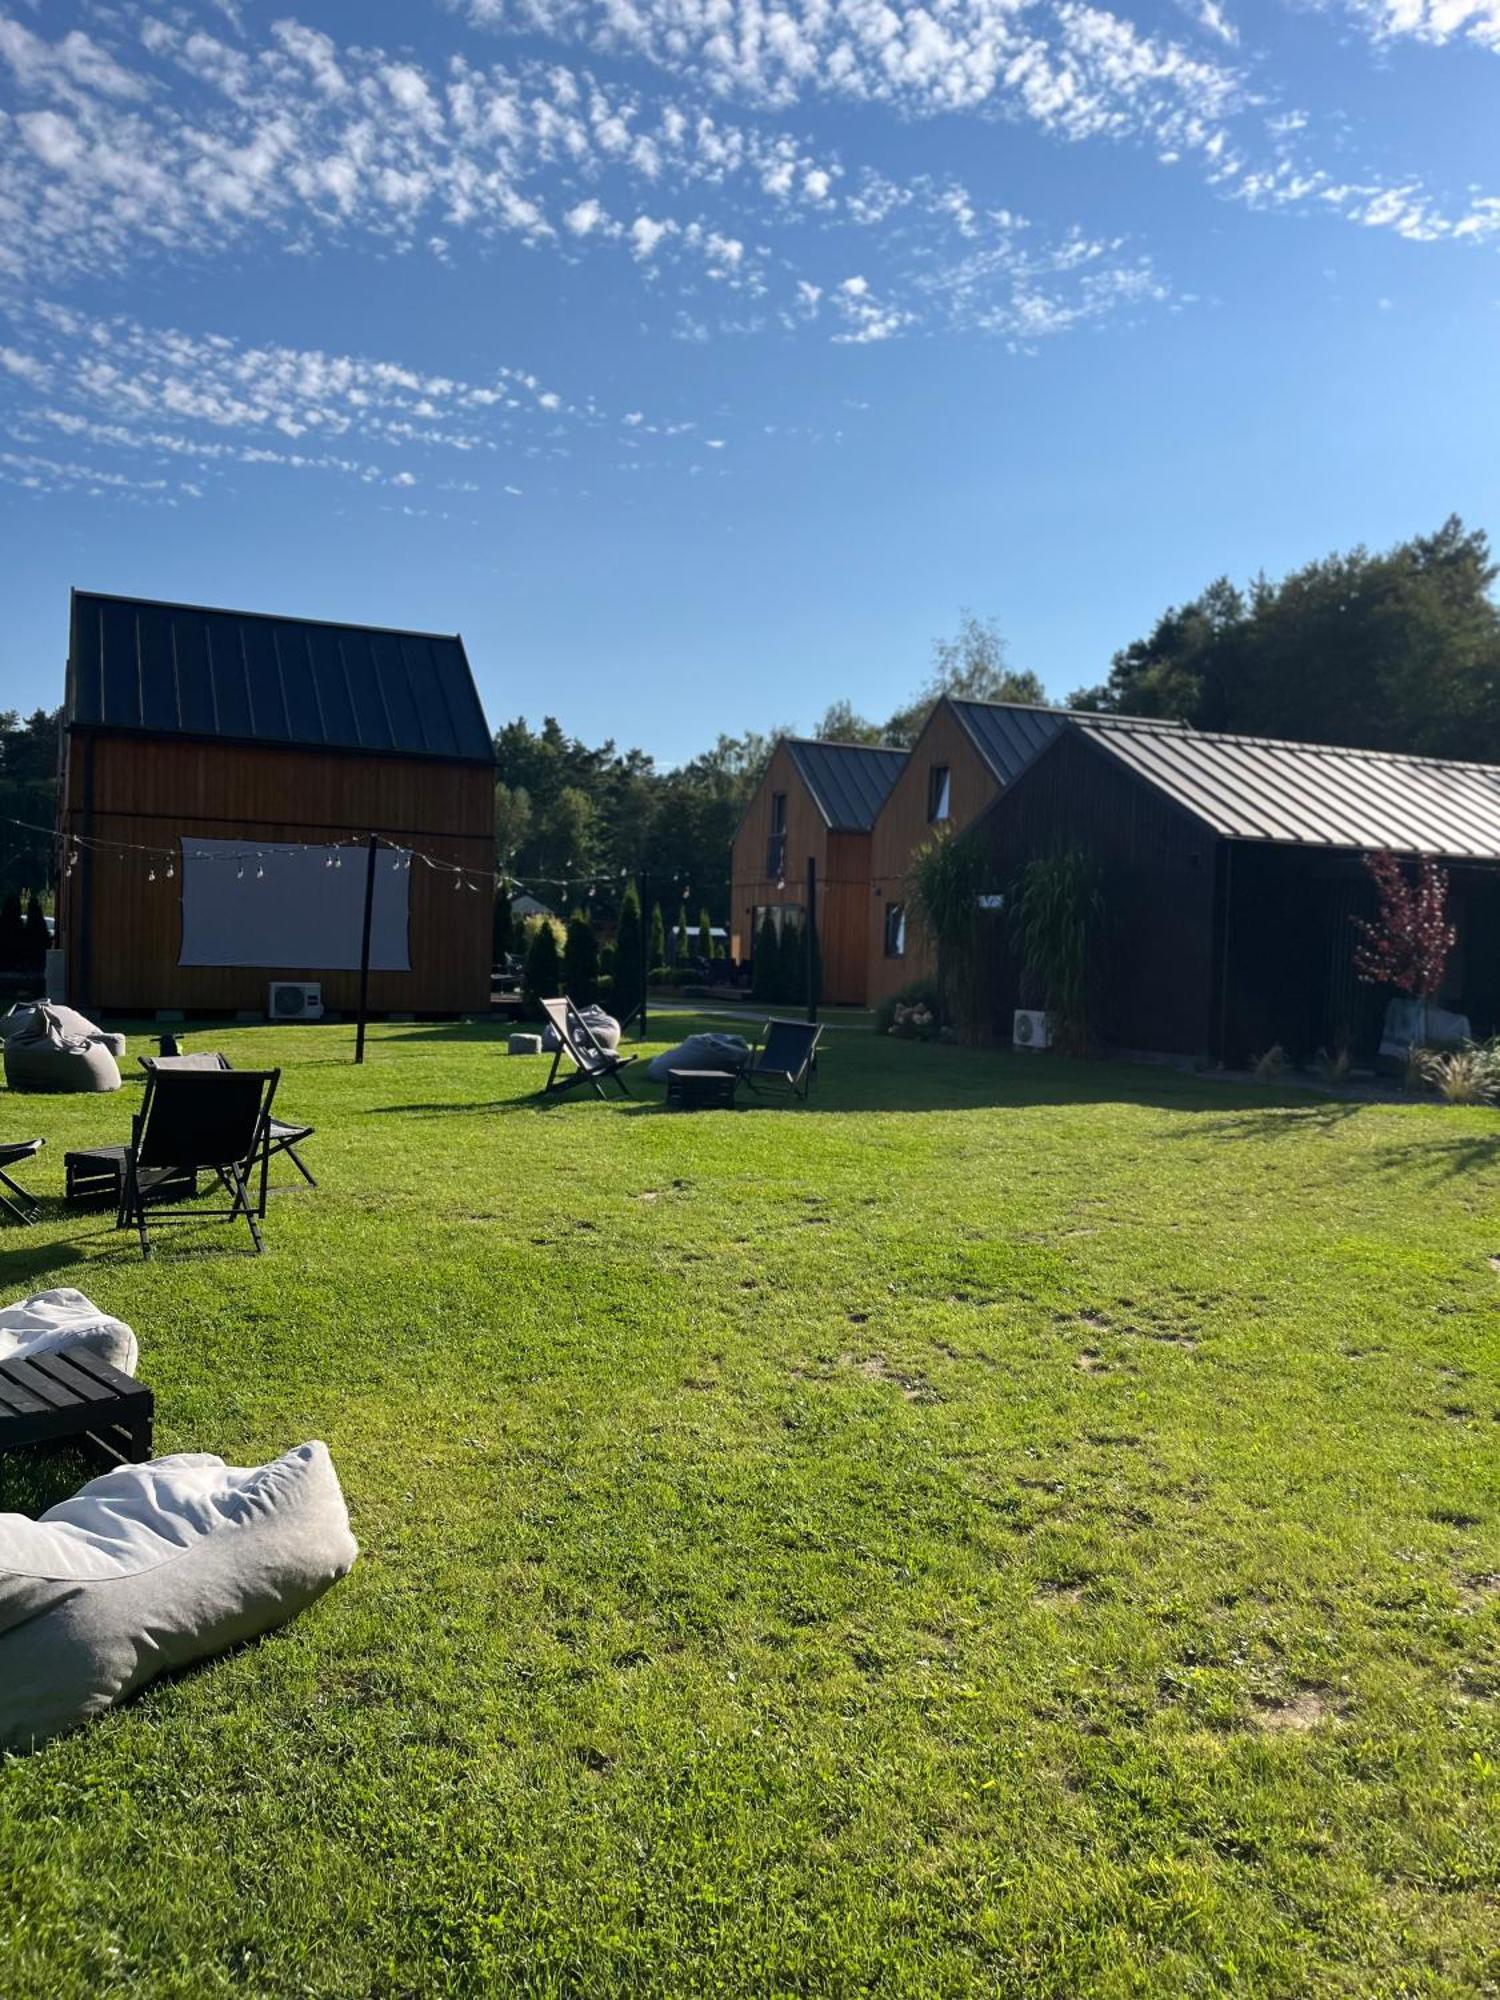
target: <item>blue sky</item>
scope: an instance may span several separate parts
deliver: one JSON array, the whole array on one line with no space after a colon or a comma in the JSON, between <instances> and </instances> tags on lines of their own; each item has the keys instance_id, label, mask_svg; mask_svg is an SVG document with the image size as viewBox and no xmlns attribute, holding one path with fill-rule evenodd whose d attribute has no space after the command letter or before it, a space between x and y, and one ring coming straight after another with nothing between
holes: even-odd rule
<instances>
[{"instance_id":1,"label":"blue sky","mask_svg":"<svg viewBox=\"0 0 1500 2000\"><path fill-rule=\"evenodd\" d=\"M1218 573L1275 572L1328 549L1431 529L1450 511L1500 524L1500 420L1492 388L1500 301L1500 0L1192 0L1114 9L1077 0L895 6L872 0L197 0L176 7L0 0L0 703L26 707L59 699L69 585L464 633L492 722L523 712L681 759L723 731L812 722L838 696L881 714L911 693L962 605L998 619L1013 656L1058 695L1103 676L1110 652Z\"/></svg>"}]
</instances>

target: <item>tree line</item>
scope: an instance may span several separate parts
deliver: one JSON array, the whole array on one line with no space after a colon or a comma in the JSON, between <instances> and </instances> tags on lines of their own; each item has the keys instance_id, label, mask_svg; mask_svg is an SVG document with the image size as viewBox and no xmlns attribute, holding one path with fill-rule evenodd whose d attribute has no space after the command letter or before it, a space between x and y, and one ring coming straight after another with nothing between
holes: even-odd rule
<instances>
[{"instance_id":1,"label":"tree line","mask_svg":"<svg viewBox=\"0 0 1500 2000\"><path fill-rule=\"evenodd\" d=\"M1114 653L1106 678L1067 697L1072 707L1177 718L1203 728L1500 763L1500 612L1493 593L1497 572L1487 536L1453 516L1435 531L1375 552L1362 546L1314 560L1275 581L1261 574L1242 586L1220 576L1187 602L1166 609L1147 634ZM608 925L618 918L624 885L643 876L666 912L706 909L716 924L727 921L729 854L741 818L784 727L724 736L684 765L662 770L643 749L584 743L548 716L537 730L520 716L496 733L496 853L501 872L562 913L580 907ZM836 701L811 731L829 740L909 747L938 697L1044 702L1037 675L1011 667L996 622L965 612L954 634L935 643L929 673L910 701L885 718L865 716L848 700ZM53 862L50 838L18 830L12 820L50 827L55 813L57 716L40 711L28 718L0 714L0 898L45 888Z\"/></svg>"}]
</instances>

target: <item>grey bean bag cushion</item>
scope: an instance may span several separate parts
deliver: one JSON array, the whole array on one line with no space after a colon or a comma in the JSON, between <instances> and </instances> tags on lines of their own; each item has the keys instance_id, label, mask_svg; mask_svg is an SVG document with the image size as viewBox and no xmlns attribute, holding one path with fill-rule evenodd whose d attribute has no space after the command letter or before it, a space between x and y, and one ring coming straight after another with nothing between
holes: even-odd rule
<instances>
[{"instance_id":1,"label":"grey bean bag cushion","mask_svg":"<svg viewBox=\"0 0 1500 2000\"><path fill-rule=\"evenodd\" d=\"M0 1309L0 1363L82 1346L122 1372L135 1374L139 1346L129 1325L102 1312L81 1292L72 1288L56 1288L32 1296Z\"/></svg>"},{"instance_id":2,"label":"grey bean bag cushion","mask_svg":"<svg viewBox=\"0 0 1500 2000\"><path fill-rule=\"evenodd\" d=\"M690 1036L681 1044L652 1058L647 1068L647 1077L653 1081L665 1082L672 1070L738 1070L748 1058L751 1049L745 1039L735 1034L707 1032Z\"/></svg>"},{"instance_id":3,"label":"grey bean bag cushion","mask_svg":"<svg viewBox=\"0 0 1500 2000\"><path fill-rule=\"evenodd\" d=\"M596 1004L577 1010L600 1047L612 1052L618 1049L621 1036L620 1023ZM549 1025L542 1032L542 1046L548 1053L555 1053L559 1046L559 1038L555 1029Z\"/></svg>"},{"instance_id":4,"label":"grey bean bag cushion","mask_svg":"<svg viewBox=\"0 0 1500 2000\"><path fill-rule=\"evenodd\" d=\"M325 1444L313 1441L258 1469L232 1468L210 1454L185 1454L112 1470L36 1520L0 1513L0 1749L22 1750L103 1712L156 1677L232 1647L288 1621L350 1571L357 1554L342 1494Z\"/></svg>"},{"instance_id":5,"label":"grey bean bag cushion","mask_svg":"<svg viewBox=\"0 0 1500 2000\"><path fill-rule=\"evenodd\" d=\"M45 1008L48 1016L68 1039L94 1042L104 1046L119 1062L127 1054L127 1038L122 1034L103 1030L79 1012L61 1003L49 1002L18 1003L0 1021L0 1040L8 1042L13 1034L32 1034L39 1010Z\"/></svg>"},{"instance_id":6,"label":"grey bean bag cushion","mask_svg":"<svg viewBox=\"0 0 1500 2000\"><path fill-rule=\"evenodd\" d=\"M102 1040L71 1034L60 1016L73 1010L61 1010L48 1003L36 1003L28 1021L5 1035L4 1062L7 1084L16 1091L101 1092L120 1089L121 1079L116 1057Z\"/></svg>"}]
</instances>

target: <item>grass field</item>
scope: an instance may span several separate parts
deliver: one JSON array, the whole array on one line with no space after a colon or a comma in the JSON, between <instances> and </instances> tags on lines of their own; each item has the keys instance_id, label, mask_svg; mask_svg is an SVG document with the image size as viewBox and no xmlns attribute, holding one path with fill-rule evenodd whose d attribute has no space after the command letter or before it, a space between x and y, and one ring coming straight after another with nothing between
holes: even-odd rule
<instances>
[{"instance_id":1,"label":"grass field","mask_svg":"<svg viewBox=\"0 0 1500 2000\"><path fill-rule=\"evenodd\" d=\"M1500 1119L1488 1111L1349 1104L1153 1071L832 1036L812 1107L683 1117L643 1103L528 1102L542 1072L482 1028L378 1028L362 1071L332 1026L190 1037L285 1069L281 1109L316 1122L320 1190L274 1194L262 1260L216 1227L170 1234L150 1266L95 1213L3 1236L6 1295L69 1282L135 1325L159 1410L159 1445L256 1462L312 1435L329 1440L364 1552L353 1576L296 1624L0 1771L0 1992L6 2000L223 1995L1466 1995L1500 1990L1500 1335ZM48 1133L41 1193L59 1194L65 1146L124 1137L137 1085L113 1099L4 1100L7 1134Z\"/></svg>"}]
</instances>

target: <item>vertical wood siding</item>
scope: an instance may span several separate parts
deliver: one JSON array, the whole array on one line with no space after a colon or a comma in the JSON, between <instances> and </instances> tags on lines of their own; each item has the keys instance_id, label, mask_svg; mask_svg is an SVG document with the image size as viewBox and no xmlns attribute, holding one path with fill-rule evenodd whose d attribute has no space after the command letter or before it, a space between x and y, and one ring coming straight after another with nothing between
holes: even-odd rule
<instances>
[{"instance_id":1,"label":"vertical wood siding","mask_svg":"<svg viewBox=\"0 0 1500 2000\"><path fill-rule=\"evenodd\" d=\"M62 831L168 849L193 838L326 842L377 832L469 869L489 870L493 863L493 783L480 765L141 738L77 731L67 740ZM328 1008L346 1012L357 1005L358 973L296 966L275 969L179 967L181 874L149 882L145 860L105 854L84 860L63 887L60 912L72 995L103 1011L265 1010L269 983L277 977L318 979ZM482 883L474 894L418 863L411 869L411 971L370 975L372 1011L465 1012L488 1008L493 898Z\"/></svg>"},{"instance_id":2,"label":"vertical wood siding","mask_svg":"<svg viewBox=\"0 0 1500 2000\"><path fill-rule=\"evenodd\" d=\"M833 1004L864 1004L866 992L866 910L869 899L870 835L860 832L831 832L784 743L774 752L763 779L748 808L733 846L730 921L730 951L741 962L751 956L754 943L754 909L767 905L792 905L801 910L805 902L808 858L817 866L819 938L822 962L822 998ZM781 886L765 872L774 794L779 791L787 796L785 871Z\"/></svg>"},{"instance_id":3,"label":"vertical wood siding","mask_svg":"<svg viewBox=\"0 0 1500 2000\"><path fill-rule=\"evenodd\" d=\"M870 1004L933 972L930 952L915 925L908 925L905 957L889 960L884 950L885 914L889 902L906 902L909 859L934 831L927 817L929 771L935 765L946 764L950 772L950 824L957 833L973 822L999 795L1000 785L948 705L939 703L876 820L871 838L870 881L865 929Z\"/></svg>"},{"instance_id":4,"label":"vertical wood siding","mask_svg":"<svg viewBox=\"0 0 1500 2000\"><path fill-rule=\"evenodd\" d=\"M982 823L994 881L1008 895L1025 862L1065 847L1083 848L1099 861L1104 917L1092 994L1095 1033L1113 1047L1195 1055L1206 1054L1214 1044L1216 836L1091 744L1065 732L1007 790ZM1010 1041L1013 1009L1020 1003L1020 968L1010 944L1008 919L997 917L986 924L992 1032L997 1040Z\"/></svg>"}]
</instances>

